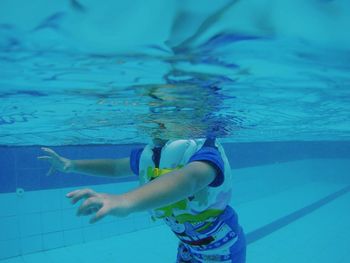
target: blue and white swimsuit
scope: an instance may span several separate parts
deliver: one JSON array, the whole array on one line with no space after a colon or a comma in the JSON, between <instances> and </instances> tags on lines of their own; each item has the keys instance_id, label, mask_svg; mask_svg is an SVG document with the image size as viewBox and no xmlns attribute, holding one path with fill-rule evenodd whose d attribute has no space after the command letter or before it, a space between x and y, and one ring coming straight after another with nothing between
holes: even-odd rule
<instances>
[{"instance_id":1,"label":"blue and white swimsuit","mask_svg":"<svg viewBox=\"0 0 350 263\"><path fill-rule=\"evenodd\" d=\"M203 189L193 195L185 199L170 205L150 211L154 219L163 219L180 240L178 251L178 262L245 262L245 249L246 245L243 231L238 222L238 218L235 212L229 205L232 190L231 187L231 169L222 146L214 139L200 139L196 140L170 140L161 148L150 144L143 148L133 150L130 157L130 162L133 172L139 176L140 183L144 184L164 174L180 168L191 162L198 161L206 162L213 166L216 170L217 174L213 182Z\"/></svg>"}]
</instances>

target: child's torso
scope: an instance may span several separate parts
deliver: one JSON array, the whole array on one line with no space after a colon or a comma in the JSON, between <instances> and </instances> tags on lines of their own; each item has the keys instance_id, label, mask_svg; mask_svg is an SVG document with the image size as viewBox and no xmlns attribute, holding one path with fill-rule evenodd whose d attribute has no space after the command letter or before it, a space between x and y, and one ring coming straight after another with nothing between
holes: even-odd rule
<instances>
[{"instance_id":1,"label":"child's torso","mask_svg":"<svg viewBox=\"0 0 350 263\"><path fill-rule=\"evenodd\" d=\"M195 247L200 250L206 250L222 244L223 240L232 241L235 237L234 227L222 222L231 217L235 220L236 216L233 210L228 214L227 209L231 196L231 170L223 149L217 141L215 145L218 150L224 162L224 169L223 174L224 178L223 183L216 187L208 186L189 197L173 204L150 211L154 219L164 219L166 223L178 237L182 242ZM155 167L152 148L152 145L147 145L143 151L140 160L139 172L140 183L144 184L166 173L179 169L187 164L192 155L201 149L205 141L203 138L199 140L183 140L169 141L162 149L159 163L159 167Z\"/></svg>"}]
</instances>

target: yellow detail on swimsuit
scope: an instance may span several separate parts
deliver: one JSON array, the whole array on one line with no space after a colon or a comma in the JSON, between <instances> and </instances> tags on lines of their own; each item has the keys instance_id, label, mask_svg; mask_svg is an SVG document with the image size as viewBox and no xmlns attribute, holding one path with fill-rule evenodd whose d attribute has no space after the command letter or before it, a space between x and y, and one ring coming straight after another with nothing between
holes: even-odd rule
<instances>
[{"instance_id":1,"label":"yellow detail on swimsuit","mask_svg":"<svg viewBox=\"0 0 350 263\"><path fill-rule=\"evenodd\" d=\"M220 215L223 211L224 210L216 209L210 209L206 210L201 213L193 215L194 214L182 214L175 216L176 220L180 223L188 222L193 223L203 222L212 217L216 217Z\"/></svg>"},{"instance_id":2,"label":"yellow detail on swimsuit","mask_svg":"<svg viewBox=\"0 0 350 263\"><path fill-rule=\"evenodd\" d=\"M177 170L183 167L184 166L179 166L174 169L170 169L164 168L165 169L149 167L147 169L147 174L148 180L152 180L167 173L171 172L175 170Z\"/></svg>"},{"instance_id":3,"label":"yellow detail on swimsuit","mask_svg":"<svg viewBox=\"0 0 350 263\"><path fill-rule=\"evenodd\" d=\"M162 211L162 216L158 218L170 217L173 213L173 209L184 210L187 208L188 201L186 198L175 203L154 210L158 211ZM178 166L174 169L164 169L149 167L147 169L147 174L148 180L152 180L158 177L178 169L182 168L184 166L180 165L182 166Z\"/></svg>"},{"instance_id":4,"label":"yellow detail on swimsuit","mask_svg":"<svg viewBox=\"0 0 350 263\"><path fill-rule=\"evenodd\" d=\"M187 208L188 200L186 199L184 199L172 204L171 204L167 206L156 209L154 210L157 211L162 211L162 215L157 218L162 218L169 217L173 215L173 210L176 209L180 210L184 210Z\"/></svg>"},{"instance_id":5,"label":"yellow detail on swimsuit","mask_svg":"<svg viewBox=\"0 0 350 263\"><path fill-rule=\"evenodd\" d=\"M201 213L195 215L186 213L176 215L175 218L180 223L188 222L193 223L202 222L212 217L216 217L224 211L217 209L209 209ZM189 200L188 199L184 199L174 203L154 210L160 212L158 218L163 218L167 217L174 216L173 209L185 211L187 209ZM179 166L174 169L162 169L158 168L148 167L147 174L148 180L152 180L158 177L178 169L182 168L184 166Z\"/></svg>"}]
</instances>

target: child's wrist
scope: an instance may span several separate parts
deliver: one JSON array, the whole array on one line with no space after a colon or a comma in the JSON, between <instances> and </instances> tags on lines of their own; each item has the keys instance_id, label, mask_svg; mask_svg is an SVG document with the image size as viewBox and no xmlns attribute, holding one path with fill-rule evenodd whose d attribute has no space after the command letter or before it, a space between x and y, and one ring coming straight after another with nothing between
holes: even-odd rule
<instances>
[{"instance_id":1,"label":"child's wrist","mask_svg":"<svg viewBox=\"0 0 350 263\"><path fill-rule=\"evenodd\" d=\"M67 160L67 163L64 170L66 173L73 172L76 170L76 164L74 160Z\"/></svg>"},{"instance_id":2,"label":"child's wrist","mask_svg":"<svg viewBox=\"0 0 350 263\"><path fill-rule=\"evenodd\" d=\"M123 201L123 205L125 208L126 212L128 215L133 213L136 212L137 212L136 204L133 200L130 195L131 194L125 193L121 196Z\"/></svg>"},{"instance_id":3,"label":"child's wrist","mask_svg":"<svg viewBox=\"0 0 350 263\"><path fill-rule=\"evenodd\" d=\"M130 215L130 214L135 212L133 206L133 204L127 194L123 194L119 195L106 195L111 197L112 204L112 208L111 209L110 214L124 217Z\"/></svg>"}]
</instances>

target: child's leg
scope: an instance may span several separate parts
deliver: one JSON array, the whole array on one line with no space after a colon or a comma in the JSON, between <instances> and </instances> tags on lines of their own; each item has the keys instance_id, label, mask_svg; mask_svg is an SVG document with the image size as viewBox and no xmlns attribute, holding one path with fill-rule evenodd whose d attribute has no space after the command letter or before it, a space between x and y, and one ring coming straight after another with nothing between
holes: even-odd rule
<instances>
[{"instance_id":1,"label":"child's leg","mask_svg":"<svg viewBox=\"0 0 350 263\"><path fill-rule=\"evenodd\" d=\"M231 259L232 263L245 263L246 261L246 247L243 247L242 249L234 254L231 254Z\"/></svg>"},{"instance_id":2,"label":"child's leg","mask_svg":"<svg viewBox=\"0 0 350 263\"><path fill-rule=\"evenodd\" d=\"M231 254L231 258L232 262L237 263L245 263L246 261L246 238L242 228L241 227L238 235L239 237L239 247L238 251L236 246L236 249L235 246L232 246L230 250Z\"/></svg>"}]
</instances>

